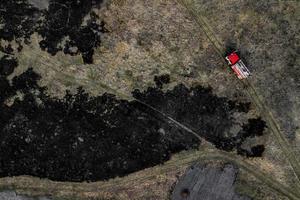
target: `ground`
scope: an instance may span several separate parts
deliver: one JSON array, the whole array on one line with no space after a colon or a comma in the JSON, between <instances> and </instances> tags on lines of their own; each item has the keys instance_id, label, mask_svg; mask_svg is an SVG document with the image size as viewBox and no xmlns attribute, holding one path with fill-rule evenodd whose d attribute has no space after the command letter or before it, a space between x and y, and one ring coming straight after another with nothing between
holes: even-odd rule
<instances>
[{"instance_id":1,"label":"ground","mask_svg":"<svg viewBox=\"0 0 300 200\"><path fill-rule=\"evenodd\" d=\"M82 0L78 1L48 0L13 0L0 2L0 40L0 113L0 187L5 191L4 195L14 195L13 191L20 193L22 199L24 195L46 197L56 199L176 199L174 192L183 183L191 165L207 166L207 172L219 170L221 166L233 166L230 177L236 176L236 182L228 181L222 184L233 194L227 198L262 199L300 199L299 188L300 165L298 153L299 147L300 102L299 39L300 5L298 1L253 1L155 0L151 1L135 0ZM239 81L225 63L223 57L231 49L237 49L253 74L247 81ZM211 193L205 193L199 188L199 195L206 199L213 199L213 194L218 194L218 187L214 187ZM218 181L215 176L206 179Z\"/></svg>"}]
</instances>

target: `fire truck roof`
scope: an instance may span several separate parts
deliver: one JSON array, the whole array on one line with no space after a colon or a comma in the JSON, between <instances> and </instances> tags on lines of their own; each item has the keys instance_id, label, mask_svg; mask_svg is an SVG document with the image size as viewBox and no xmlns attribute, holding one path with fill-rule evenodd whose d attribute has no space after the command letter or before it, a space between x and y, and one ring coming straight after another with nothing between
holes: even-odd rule
<instances>
[{"instance_id":1,"label":"fire truck roof","mask_svg":"<svg viewBox=\"0 0 300 200\"><path fill-rule=\"evenodd\" d=\"M240 59L237 53L235 52L232 53L227 56L227 57L232 65L233 65L239 61Z\"/></svg>"}]
</instances>

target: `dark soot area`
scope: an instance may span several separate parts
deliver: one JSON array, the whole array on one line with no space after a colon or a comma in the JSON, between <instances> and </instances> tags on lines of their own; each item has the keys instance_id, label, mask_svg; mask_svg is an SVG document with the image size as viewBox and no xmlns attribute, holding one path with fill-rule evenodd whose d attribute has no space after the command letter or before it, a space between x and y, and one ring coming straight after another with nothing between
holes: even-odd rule
<instances>
[{"instance_id":1,"label":"dark soot area","mask_svg":"<svg viewBox=\"0 0 300 200\"><path fill-rule=\"evenodd\" d=\"M0 59L0 113L0 176L31 175L61 181L96 181L129 174L129 173L162 163L168 160L172 154L185 150L199 147L200 141L192 135L170 123L158 113L146 106L136 101L119 100L114 95L106 94L96 97L91 97L81 89L74 95L68 93L62 100L51 98L45 94L45 89L38 86L37 82L40 77L30 69L19 76L14 78L11 85L7 80L7 75L11 74L17 65L17 61L13 57L6 56ZM166 113L187 126L191 127L203 137L215 144L217 148L229 151L235 148L239 149L243 141L248 137L253 137L258 133L253 129L263 122L259 119L254 119L243 127L243 130L237 136L225 137L224 133L232 126L232 113L237 112L247 112L250 104L238 103L213 95L211 89L198 86L190 89L181 84L165 93L160 89L162 85L169 82L169 78L165 76L155 78L158 85L143 92L137 90L133 92L135 97ZM16 98L10 107L6 105L5 101L14 96L17 92L24 95L22 99ZM255 147L253 151L258 152L259 148ZM259 131L263 132L264 127Z\"/></svg>"},{"instance_id":2,"label":"dark soot area","mask_svg":"<svg viewBox=\"0 0 300 200\"><path fill-rule=\"evenodd\" d=\"M92 7L101 6L102 0L50 0L48 10L40 10L34 7L25 0L10 0L8 1L0 1L0 22L5 25L0 30L0 38L9 41L15 40L20 45L16 50L20 51L22 48L21 42L30 43L30 37L34 32L38 32L43 38L40 42L40 47L54 56L58 51L62 51L66 54L75 55L81 53L84 63L93 63L94 48L100 45L101 41L101 34L105 32L104 23L98 19L97 15L91 11ZM82 26L83 20L88 15L90 15L90 19L86 21L86 25ZM1 47L0 50L4 51L6 47ZM62 43L65 38L67 40L62 44Z\"/></svg>"},{"instance_id":3,"label":"dark soot area","mask_svg":"<svg viewBox=\"0 0 300 200\"><path fill-rule=\"evenodd\" d=\"M0 0L0 22L4 25L0 30L0 39L5 39L3 40L11 41L15 39L26 39L28 40L34 31L34 27L36 23L40 13L38 9L33 7L28 4L26 0L6 0L8 1Z\"/></svg>"}]
</instances>

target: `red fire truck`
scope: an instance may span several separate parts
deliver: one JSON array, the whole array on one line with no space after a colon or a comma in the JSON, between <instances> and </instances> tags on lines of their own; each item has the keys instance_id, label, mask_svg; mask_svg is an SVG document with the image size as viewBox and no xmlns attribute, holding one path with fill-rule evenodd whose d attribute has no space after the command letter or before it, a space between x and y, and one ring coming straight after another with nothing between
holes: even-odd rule
<instances>
[{"instance_id":1,"label":"red fire truck","mask_svg":"<svg viewBox=\"0 0 300 200\"><path fill-rule=\"evenodd\" d=\"M239 79L244 79L250 76L250 72L246 66L240 58L236 51L234 51L224 58L227 60L228 64L233 70L235 74L236 74Z\"/></svg>"}]
</instances>

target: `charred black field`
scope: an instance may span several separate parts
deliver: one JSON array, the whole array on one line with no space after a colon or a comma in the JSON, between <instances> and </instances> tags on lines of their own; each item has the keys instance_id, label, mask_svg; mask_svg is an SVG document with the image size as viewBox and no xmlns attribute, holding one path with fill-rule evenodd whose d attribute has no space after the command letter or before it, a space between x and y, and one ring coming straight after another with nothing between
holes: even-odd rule
<instances>
[{"instance_id":1,"label":"charred black field","mask_svg":"<svg viewBox=\"0 0 300 200\"><path fill-rule=\"evenodd\" d=\"M26 0L12 0L8 1L0 1L0 21L3 26L0 30L0 39L2 39L10 42L15 40L18 46L15 50L21 51L23 47L22 42L26 44L30 43L30 38L33 33L36 32L43 38L39 43L41 49L46 51L54 56L57 52L62 51L66 54L73 55L81 55L84 63L88 64L93 63L94 48L100 45L101 41L101 34L105 32L104 22L99 19L95 13L91 12L92 8L101 6L102 0L81 0L77 1L69 0L50 0L49 2L48 9L38 8L31 4ZM85 25L83 25L84 19L88 14L90 18L85 21ZM8 47L1 47L2 50Z\"/></svg>"},{"instance_id":2,"label":"charred black field","mask_svg":"<svg viewBox=\"0 0 300 200\"><path fill-rule=\"evenodd\" d=\"M242 130L232 136L225 136L234 123L233 114L237 112L243 113L248 112L250 104L232 101L226 98L217 97L212 93L212 89L199 86L188 88L184 85L177 85L174 89L163 92L162 88L164 84L168 84L169 79L168 75L155 77L156 87L151 87L144 91L135 90L131 93L139 101L130 101L119 99L110 93L95 97L90 96L79 88L76 94L69 93L62 99L50 98L46 93L46 88L40 87L36 82L41 78L31 68L19 76L14 77L10 84L6 78L17 66L17 62L12 56L3 56L0 64L1 80L1 97L0 138L1 142L0 151L0 177L23 175L30 175L60 181L96 181L124 175L149 167L160 164L168 160L172 154L185 150L198 148L200 144L199 139L168 121L165 117L151 108L152 106L193 130L220 149L228 151L236 150L240 154L248 156L260 156L264 150L263 146L254 146L250 149L243 149L242 144L247 138L263 135L265 124L261 119L249 119L248 123L243 125ZM8 100L13 101L12 105L7 105Z\"/></svg>"}]
</instances>

